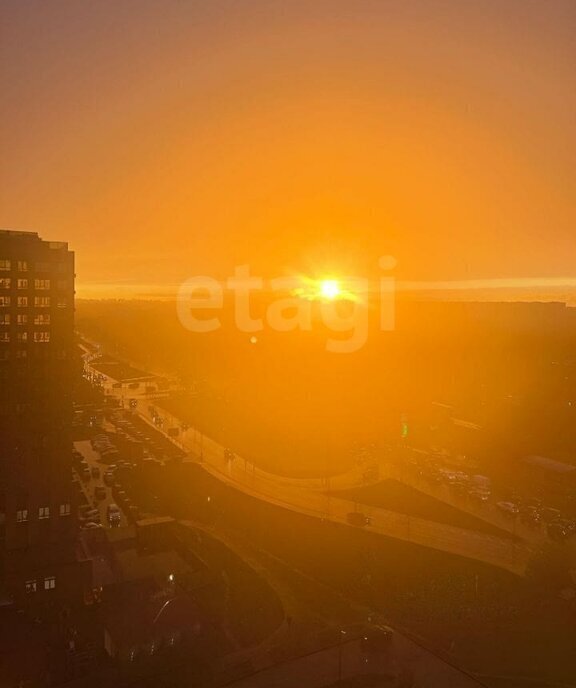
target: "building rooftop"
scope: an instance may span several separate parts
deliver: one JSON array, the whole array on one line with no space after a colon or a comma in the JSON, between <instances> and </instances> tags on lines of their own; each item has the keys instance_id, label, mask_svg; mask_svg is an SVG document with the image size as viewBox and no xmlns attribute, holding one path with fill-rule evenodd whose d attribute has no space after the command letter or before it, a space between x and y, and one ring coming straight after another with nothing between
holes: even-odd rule
<instances>
[{"instance_id":1,"label":"building rooftop","mask_svg":"<svg viewBox=\"0 0 576 688\"><path fill-rule=\"evenodd\" d=\"M9 229L0 229L0 240L13 240L33 242L35 243L42 244L50 249L58 250L63 249L68 249L68 243L60 241L46 241L41 238L37 232Z\"/></svg>"},{"instance_id":2,"label":"building rooftop","mask_svg":"<svg viewBox=\"0 0 576 688\"><path fill-rule=\"evenodd\" d=\"M90 366L98 372L118 382L141 381L154 379L155 376L149 374L128 364L123 363L107 356L101 356L90 361Z\"/></svg>"}]
</instances>

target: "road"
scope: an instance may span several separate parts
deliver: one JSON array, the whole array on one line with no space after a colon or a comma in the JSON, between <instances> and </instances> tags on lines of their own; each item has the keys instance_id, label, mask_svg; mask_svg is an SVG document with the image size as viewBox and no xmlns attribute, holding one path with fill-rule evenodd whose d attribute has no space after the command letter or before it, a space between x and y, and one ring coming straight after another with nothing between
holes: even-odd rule
<instances>
[{"instance_id":1,"label":"road","mask_svg":"<svg viewBox=\"0 0 576 688\"><path fill-rule=\"evenodd\" d=\"M288 662L277 664L254 675L229 684L237 688L292 688L297 685L306 688L320 688L334 684L339 680L364 675L390 676L390 681L382 680L382 686L398 686L397 680L391 679L398 673L395 663L388 653L366 654L363 649L361 640L354 640L336 645ZM410 677L416 686L427 686L427 688L477 688L483 684L473 677L444 662L432 659L429 653L405 637L394 634L394 655L401 655L410 668Z\"/></svg>"},{"instance_id":2,"label":"road","mask_svg":"<svg viewBox=\"0 0 576 688\"><path fill-rule=\"evenodd\" d=\"M348 500L334 497L319 489L319 479L305 479L289 478L268 473L238 456L232 461L225 459L223 446L191 427L180 434L179 445L190 453L191 460L198 461L202 468L221 481L249 495L300 513L348 525L347 514L357 510L357 505ZM372 519L366 530L476 560L505 569L519 575L523 575L531 553L529 548L512 540L431 521L375 507L361 509ZM155 427L149 409L151 402L147 397L137 397L136 412ZM163 410L164 428L173 427L181 428L183 423Z\"/></svg>"},{"instance_id":3,"label":"road","mask_svg":"<svg viewBox=\"0 0 576 688\"><path fill-rule=\"evenodd\" d=\"M284 622L275 633L257 646L240 650L229 656L225 673L234 673L234 667L242 667L247 661L257 673L231 684L240 688L259 688L263 686L303 686L330 685L337 681L340 649L342 649L342 678L364 674L401 675L408 669L416 685L432 688L477 688L484 684L472 675L457 668L402 632L392 629L393 637L390 646L378 655L365 656L354 639L363 636L371 629L390 626L379 610L354 602L334 588L277 557L259 549L250 538L215 527L206 528L193 522L181 521L182 527L205 530L222 542L270 583L280 598L287 618L291 618L291 623ZM295 661L285 662L279 659L278 649L283 650L281 657L296 657ZM340 636L343 640L340 648L336 641Z\"/></svg>"},{"instance_id":4,"label":"road","mask_svg":"<svg viewBox=\"0 0 576 688\"><path fill-rule=\"evenodd\" d=\"M290 478L266 472L238 455L232 462L225 459L223 446L192 427L182 431L183 421L162 409L163 429L179 428L179 435L176 443L189 454L190 460L197 461L205 470L216 478L249 495L276 505L310 516L348 525L347 515L357 510L355 502L328 495L328 485L316 478ZM372 532L475 560L507 570L518 575L523 575L532 553L531 545L494 535L482 533L406 515L380 508L363 506L362 511L372 520L366 529ZM128 393L137 403L132 412L137 413L156 429L149 408L156 401L141 389L127 391L124 387L114 388L112 380L104 380L105 393L125 402ZM358 485L361 478L358 470L332 481L329 488Z\"/></svg>"}]
</instances>

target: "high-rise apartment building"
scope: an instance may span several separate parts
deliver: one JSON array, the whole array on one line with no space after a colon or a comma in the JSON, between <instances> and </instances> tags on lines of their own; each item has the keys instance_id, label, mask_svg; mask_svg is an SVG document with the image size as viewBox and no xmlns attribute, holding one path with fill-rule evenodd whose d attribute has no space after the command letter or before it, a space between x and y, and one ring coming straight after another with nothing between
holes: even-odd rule
<instances>
[{"instance_id":1,"label":"high-rise apartment building","mask_svg":"<svg viewBox=\"0 0 576 688\"><path fill-rule=\"evenodd\" d=\"M0 583L3 595L24 606L51 605L75 589L80 593L82 585L78 575L76 548L77 525L71 480L72 421L72 390L74 366L74 255L63 242L43 241L36 233L0 230Z\"/></svg>"}]
</instances>

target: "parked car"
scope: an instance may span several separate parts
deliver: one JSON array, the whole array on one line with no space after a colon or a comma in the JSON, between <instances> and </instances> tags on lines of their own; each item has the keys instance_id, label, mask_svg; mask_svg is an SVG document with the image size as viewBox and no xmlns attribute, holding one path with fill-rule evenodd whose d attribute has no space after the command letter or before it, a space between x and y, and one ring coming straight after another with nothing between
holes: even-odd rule
<instances>
[{"instance_id":1,"label":"parked car","mask_svg":"<svg viewBox=\"0 0 576 688\"><path fill-rule=\"evenodd\" d=\"M91 474L93 478L99 478L101 474L100 469L98 466L93 466L91 469Z\"/></svg>"},{"instance_id":2,"label":"parked car","mask_svg":"<svg viewBox=\"0 0 576 688\"><path fill-rule=\"evenodd\" d=\"M111 486L114 482L114 473L112 472L107 471L103 476L103 480L106 485Z\"/></svg>"},{"instance_id":3,"label":"parked car","mask_svg":"<svg viewBox=\"0 0 576 688\"><path fill-rule=\"evenodd\" d=\"M372 522L371 518L360 512L351 512L347 514L347 522L351 525L359 527L363 527L368 525Z\"/></svg>"},{"instance_id":4,"label":"parked car","mask_svg":"<svg viewBox=\"0 0 576 688\"><path fill-rule=\"evenodd\" d=\"M501 501L497 503L498 509L503 512L506 516L515 517L519 512L519 508L517 504L513 502L507 501Z\"/></svg>"},{"instance_id":5,"label":"parked car","mask_svg":"<svg viewBox=\"0 0 576 688\"><path fill-rule=\"evenodd\" d=\"M523 505L528 508L532 508L541 509L542 507L542 502L540 499L536 498L528 498L524 500L523 501Z\"/></svg>"},{"instance_id":6,"label":"parked car","mask_svg":"<svg viewBox=\"0 0 576 688\"><path fill-rule=\"evenodd\" d=\"M84 514L79 520L83 523L90 522L94 522L99 523L101 519L100 516L99 510L95 509L91 509Z\"/></svg>"},{"instance_id":7,"label":"parked car","mask_svg":"<svg viewBox=\"0 0 576 688\"><path fill-rule=\"evenodd\" d=\"M489 501L491 494L492 493L488 490L476 487L468 490L468 494L471 499L478 502L485 502Z\"/></svg>"},{"instance_id":8,"label":"parked car","mask_svg":"<svg viewBox=\"0 0 576 688\"><path fill-rule=\"evenodd\" d=\"M563 540L575 534L576 532L576 522L560 518L549 523L547 527L547 532L550 538L554 540Z\"/></svg>"},{"instance_id":9,"label":"parked car","mask_svg":"<svg viewBox=\"0 0 576 688\"><path fill-rule=\"evenodd\" d=\"M533 526L538 525L542 520L541 514L538 509L534 506L524 506L520 512L520 521L526 525Z\"/></svg>"},{"instance_id":10,"label":"parked car","mask_svg":"<svg viewBox=\"0 0 576 688\"><path fill-rule=\"evenodd\" d=\"M110 503L107 508L107 518L110 525L114 527L119 525L121 518L121 512L119 508L116 504Z\"/></svg>"},{"instance_id":11,"label":"parked car","mask_svg":"<svg viewBox=\"0 0 576 688\"><path fill-rule=\"evenodd\" d=\"M116 448L112 446L101 452L101 459L105 462L111 461L115 461L119 456L119 452Z\"/></svg>"},{"instance_id":12,"label":"parked car","mask_svg":"<svg viewBox=\"0 0 576 688\"><path fill-rule=\"evenodd\" d=\"M92 521L88 521L90 522L82 523L81 525L81 529L93 529L102 528L102 524Z\"/></svg>"},{"instance_id":13,"label":"parked car","mask_svg":"<svg viewBox=\"0 0 576 688\"><path fill-rule=\"evenodd\" d=\"M557 509L549 507L546 507L541 510L541 514L542 518L545 522L549 523L558 519L561 518L561 512Z\"/></svg>"},{"instance_id":14,"label":"parked car","mask_svg":"<svg viewBox=\"0 0 576 688\"><path fill-rule=\"evenodd\" d=\"M486 476L477 474L471 476L470 481L471 485L478 489L486 490L486 491L490 492L492 487L490 478Z\"/></svg>"},{"instance_id":15,"label":"parked car","mask_svg":"<svg viewBox=\"0 0 576 688\"><path fill-rule=\"evenodd\" d=\"M103 486L99 485L95 487L94 492L94 498L98 500L105 499L106 495L106 488Z\"/></svg>"},{"instance_id":16,"label":"parked car","mask_svg":"<svg viewBox=\"0 0 576 688\"><path fill-rule=\"evenodd\" d=\"M454 494L459 495L463 495L467 494L468 486L467 482L460 480L456 480L450 483L450 489Z\"/></svg>"}]
</instances>

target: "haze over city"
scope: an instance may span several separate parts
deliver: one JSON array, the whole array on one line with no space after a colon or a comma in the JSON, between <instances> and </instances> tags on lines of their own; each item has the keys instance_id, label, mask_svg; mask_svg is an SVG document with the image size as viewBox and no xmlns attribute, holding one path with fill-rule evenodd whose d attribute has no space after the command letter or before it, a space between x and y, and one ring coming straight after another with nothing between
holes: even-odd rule
<instances>
[{"instance_id":1,"label":"haze over city","mask_svg":"<svg viewBox=\"0 0 576 688\"><path fill-rule=\"evenodd\" d=\"M576 127L576 1L561 0L0 0L0 688L576 688Z\"/></svg>"}]
</instances>

